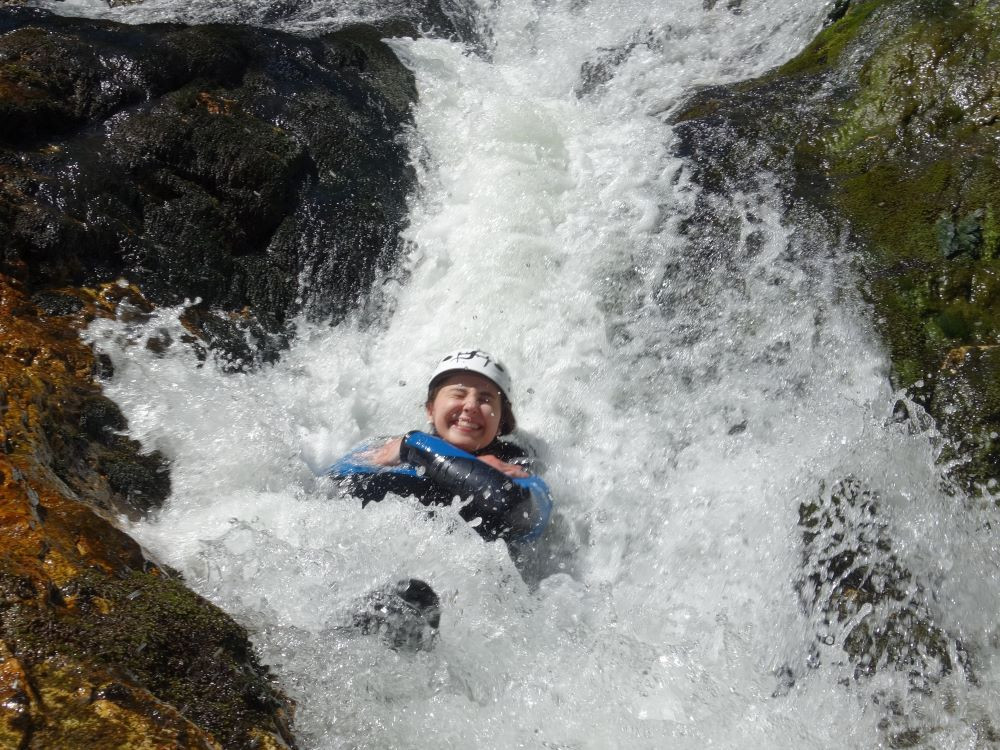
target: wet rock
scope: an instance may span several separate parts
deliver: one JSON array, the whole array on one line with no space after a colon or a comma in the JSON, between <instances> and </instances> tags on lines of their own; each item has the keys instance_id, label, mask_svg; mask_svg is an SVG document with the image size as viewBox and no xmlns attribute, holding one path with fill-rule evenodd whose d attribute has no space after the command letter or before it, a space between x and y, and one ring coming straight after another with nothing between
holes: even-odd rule
<instances>
[{"instance_id":1,"label":"wet rock","mask_svg":"<svg viewBox=\"0 0 1000 750\"><path fill-rule=\"evenodd\" d=\"M619 47L598 50L598 54L591 59L584 62L581 67L579 82L574 90L577 97L582 98L593 92L599 87L611 80L615 74L616 69L629 57L637 45L637 42L631 42Z\"/></svg>"},{"instance_id":2,"label":"wet rock","mask_svg":"<svg viewBox=\"0 0 1000 750\"><path fill-rule=\"evenodd\" d=\"M198 298L204 309L250 310L267 332L280 333L289 316L304 310L319 318L338 317L354 307L395 258L413 176L400 135L415 97L413 78L371 28L358 26L311 40L249 27L130 26L55 17L37 10L13 10L0 17L0 257L1 269L39 290L62 285L94 284L123 277L138 284L154 304L174 304Z\"/></svg>"},{"instance_id":3,"label":"wet rock","mask_svg":"<svg viewBox=\"0 0 1000 750\"><path fill-rule=\"evenodd\" d=\"M220 369L227 372L239 372L249 370L261 364L276 362L287 343L287 336L271 333L263 328L254 316L247 311L235 313L207 310L200 306L186 308L180 320L194 335L185 342L192 345L201 358L206 357L206 348L215 352Z\"/></svg>"},{"instance_id":4,"label":"wet rock","mask_svg":"<svg viewBox=\"0 0 1000 750\"><path fill-rule=\"evenodd\" d=\"M162 457L142 454L138 444L117 432L127 426L119 410L92 381L95 364L92 352L80 340L77 328L96 314L110 314L127 299L135 310L143 304L133 289L113 284L101 290L59 292L79 300L79 314L52 317L37 309L18 282L0 275L0 426L4 448L0 458L0 659L0 742L5 747L282 747L291 742L290 705L273 684L267 670L255 661L245 630L147 559L138 545L108 520L123 513L135 517L162 502L170 488Z\"/></svg>"},{"instance_id":5,"label":"wet rock","mask_svg":"<svg viewBox=\"0 0 1000 750\"><path fill-rule=\"evenodd\" d=\"M381 38L392 37L407 37L416 38L423 37L446 38L463 42L478 51L484 51L484 42L489 33L488 29L482 28L473 7L458 0L409 0L408 2L394 4L391 16L378 20L373 19L369 23L377 32Z\"/></svg>"},{"instance_id":6,"label":"wet rock","mask_svg":"<svg viewBox=\"0 0 1000 750\"><path fill-rule=\"evenodd\" d=\"M14 747L283 747L294 742L289 726L291 707L254 656L244 629L144 558L140 548L108 520L122 515L137 518L160 505L170 490L166 461L127 438L125 420L92 379L111 376L112 368L79 342L79 328L98 314L141 325L150 319L155 306L190 301L184 321L192 337L149 336L146 344L161 351L182 344L223 352L235 370L276 357L290 316L304 311L316 318L335 319L357 306L396 257L405 201L414 180L402 139L415 95L413 79L371 27L355 27L311 40L249 27L159 25L143 27L61 18L36 9L0 11L0 359L0 545L0 743Z\"/></svg>"},{"instance_id":7,"label":"wet rock","mask_svg":"<svg viewBox=\"0 0 1000 750\"><path fill-rule=\"evenodd\" d=\"M67 316L77 314L84 308L85 304L78 296L58 292L58 291L47 290L31 296L31 301L42 313L52 316Z\"/></svg>"},{"instance_id":8,"label":"wet rock","mask_svg":"<svg viewBox=\"0 0 1000 750\"><path fill-rule=\"evenodd\" d=\"M133 455L139 460L139 444L119 436L114 449L110 447L111 431L125 428L124 420L117 407L100 394L100 389L90 380L95 364L91 351L79 341L76 326L84 319L50 318L39 315L39 311L10 279L0 277L0 352L3 356L0 372L0 387L5 395L1 420L4 439L4 452L9 459L23 461L22 473L30 467L46 481L56 483L86 499L104 512L136 516L136 510L127 496L103 483L97 467L105 457L114 454L124 460ZM165 493L150 495L150 504L161 503Z\"/></svg>"},{"instance_id":9,"label":"wet rock","mask_svg":"<svg viewBox=\"0 0 1000 750\"><path fill-rule=\"evenodd\" d=\"M852 666L855 678L871 676L882 670L890 669L905 672L913 689L924 691L959 667L971 677L970 667L961 644L935 624L923 588L897 558L884 521L880 518L880 497L856 478L849 477L821 490L817 498L800 506L800 525L803 529L804 569L808 574L797 586L803 602L820 627L814 652L813 667L818 664L823 646L836 644Z\"/></svg>"},{"instance_id":10,"label":"wet rock","mask_svg":"<svg viewBox=\"0 0 1000 750\"><path fill-rule=\"evenodd\" d=\"M118 406L113 401L101 395L97 395L84 401L81 408L80 427L92 438L103 441L107 439L108 431L125 429L127 423Z\"/></svg>"},{"instance_id":11,"label":"wet rock","mask_svg":"<svg viewBox=\"0 0 1000 750\"><path fill-rule=\"evenodd\" d=\"M993 477L1000 476L1000 377L1000 345L958 347L950 351L939 372L931 403L932 412L941 415L941 428L954 438L944 451L943 459L955 462L954 474L970 482L983 481L982 476Z\"/></svg>"},{"instance_id":12,"label":"wet rock","mask_svg":"<svg viewBox=\"0 0 1000 750\"><path fill-rule=\"evenodd\" d=\"M140 514L144 514L150 510L160 507L169 495L171 487L168 461L157 451L146 454L136 452L136 443L122 436L114 436L109 442L109 450L102 453L98 463L98 469L105 476L112 490L125 498L129 506Z\"/></svg>"},{"instance_id":13,"label":"wet rock","mask_svg":"<svg viewBox=\"0 0 1000 750\"><path fill-rule=\"evenodd\" d=\"M90 733L105 732L120 722L101 720L107 715L102 701L116 705L115 714L127 714L125 738L130 724L139 724L143 732L166 716L184 717L185 730L192 735L192 747L207 739L214 747L240 747L265 730L280 737L279 724L287 720L267 673L254 661L244 630L223 613L175 581L153 574L137 572L108 577L82 571L60 585L67 593L64 607L13 606L0 619L7 644L16 643L16 659L30 675L60 691L80 693L75 703L53 712L38 710L31 723L36 733L45 725L55 747L61 742L73 745L74 730L64 724L76 714L84 716ZM67 679L66 670L76 667L77 681ZM276 718L266 725L260 719L271 715ZM80 691L79 681L88 684L86 691Z\"/></svg>"},{"instance_id":14,"label":"wet rock","mask_svg":"<svg viewBox=\"0 0 1000 750\"><path fill-rule=\"evenodd\" d=\"M434 647L440 623L440 598L429 584L419 579L405 579L371 592L359 606L353 617L352 626L363 634L377 635L394 650L414 651L429 650Z\"/></svg>"},{"instance_id":15,"label":"wet rock","mask_svg":"<svg viewBox=\"0 0 1000 750\"><path fill-rule=\"evenodd\" d=\"M996 478L1000 446L969 445L964 432L984 433L991 413L963 408L963 419L947 419L948 395L937 395L938 388L954 389L940 363L957 348L992 346L1000 341L1000 146L996 136L1000 106L1000 70L987 52L1000 45L1000 12L995 4L922 0L873 0L836 3L824 28L799 56L757 80L698 92L678 116L681 152L694 158L698 181L721 194L734 187L731 175L752 173L757 166L783 175L789 206L803 202L835 226L845 222L851 230L848 240L861 256L865 290L892 358L894 385L907 388L943 427L950 441L970 448L956 477L970 491ZM989 402L985 380L975 376L961 387L965 401Z\"/></svg>"},{"instance_id":16,"label":"wet rock","mask_svg":"<svg viewBox=\"0 0 1000 750\"><path fill-rule=\"evenodd\" d=\"M835 0L826 18L826 26L835 23L840 20L845 16L851 5L851 0Z\"/></svg>"}]
</instances>

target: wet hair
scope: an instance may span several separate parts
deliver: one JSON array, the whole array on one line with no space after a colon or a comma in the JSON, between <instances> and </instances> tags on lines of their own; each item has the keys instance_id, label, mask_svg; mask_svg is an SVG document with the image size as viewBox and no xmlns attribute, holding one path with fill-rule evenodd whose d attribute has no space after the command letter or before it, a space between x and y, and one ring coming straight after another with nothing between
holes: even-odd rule
<instances>
[{"instance_id":1,"label":"wet hair","mask_svg":"<svg viewBox=\"0 0 1000 750\"><path fill-rule=\"evenodd\" d=\"M517 425L511 403L504 391L497 386L500 395L501 407L501 416L497 436L507 435L514 431ZM441 388L442 381L447 377L462 370L453 370L441 373L433 379L428 386L427 398L425 402L425 407L430 407Z\"/></svg>"}]
</instances>

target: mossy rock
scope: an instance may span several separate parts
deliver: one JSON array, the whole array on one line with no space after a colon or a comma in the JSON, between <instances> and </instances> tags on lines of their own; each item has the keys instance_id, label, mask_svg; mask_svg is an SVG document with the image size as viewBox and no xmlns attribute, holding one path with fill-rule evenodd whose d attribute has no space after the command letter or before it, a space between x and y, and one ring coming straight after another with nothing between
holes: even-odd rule
<instances>
[{"instance_id":1,"label":"mossy rock","mask_svg":"<svg viewBox=\"0 0 1000 750\"><path fill-rule=\"evenodd\" d=\"M121 433L128 426L122 414L92 380L97 365L92 352L79 338L79 327L98 314L108 314L126 300L134 316L149 315L149 306L131 287L112 284L100 290L59 289L29 299L20 283L0 275L0 494L0 698L0 746L28 748L73 747L277 748L291 741L287 702L255 659L246 631L225 614L147 561L140 547L109 520L123 513L136 518L161 503L169 491L168 469L161 455L141 453L139 445Z\"/></svg>"},{"instance_id":2,"label":"mossy rock","mask_svg":"<svg viewBox=\"0 0 1000 750\"><path fill-rule=\"evenodd\" d=\"M896 385L909 388L924 380L925 403L963 457L969 459L957 475L970 488L996 477L1000 462L995 445L981 437L995 430L996 419L986 361L972 366L960 384L942 368L950 351L958 348L992 346L1000 341L1000 266L997 262L997 215L1000 210L1000 148L997 141L1000 98L1000 9L994 2L876 2L883 16L899 24L895 32L875 46L861 67L857 92L838 112L839 127L829 135L825 153L836 188L834 198L864 242L867 287L893 358ZM955 396L961 401L960 417L950 416Z\"/></svg>"},{"instance_id":3,"label":"mossy rock","mask_svg":"<svg viewBox=\"0 0 1000 750\"><path fill-rule=\"evenodd\" d=\"M695 155L702 184L711 190L730 188L724 175L766 169L785 175L790 202L805 201L834 225L845 220L851 228L862 285L890 354L894 386L907 388L938 421L962 458L956 478L972 491L996 478L1000 446L966 439L966 433L989 434L994 418L989 410L962 409L963 419L946 419L947 397L935 395L938 388L952 389L942 368L951 351L964 347L989 347L1000 343L1000 37L1000 5L990 0L852 0L839 5L829 22L799 56L758 79L699 92L677 117L683 153ZM988 405L987 378L975 376L962 386L964 402ZM765 156L755 156L748 171L746 155L764 144Z\"/></svg>"},{"instance_id":4,"label":"mossy rock","mask_svg":"<svg viewBox=\"0 0 1000 750\"><path fill-rule=\"evenodd\" d=\"M176 581L147 573L133 572L117 578L87 573L65 582L48 596L57 598L60 606L40 607L33 601L9 606L0 611L0 633L16 658L29 670L70 661L111 677L100 698L127 705L137 687L177 710L194 725L210 733L224 747L247 747L249 731L281 707L266 673L255 660L244 629L219 610Z\"/></svg>"},{"instance_id":5,"label":"mossy rock","mask_svg":"<svg viewBox=\"0 0 1000 750\"><path fill-rule=\"evenodd\" d=\"M956 463L955 473L971 482L983 481L984 474L991 479L1000 475L1000 374L1000 345L957 347L949 353L937 379L931 403L934 412L942 415L943 427L949 435L955 436L944 457ZM996 485L994 480L987 489L991 489Z\"/></svg>"}]
</instances>

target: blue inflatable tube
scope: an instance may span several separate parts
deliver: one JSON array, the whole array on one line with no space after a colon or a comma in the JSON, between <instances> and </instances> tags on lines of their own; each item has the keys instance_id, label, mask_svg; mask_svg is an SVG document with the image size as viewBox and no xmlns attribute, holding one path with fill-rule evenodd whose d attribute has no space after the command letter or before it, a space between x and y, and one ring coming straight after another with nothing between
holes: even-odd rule
<instances>
[{"instance_id":1,"label":"blue inflatable tube","mask_svg":"<svg viewBox=\"0 0 1000 750\"><path fill-rule=\"evenodd\" d=\"M426 505L448 504L456 496L468 502L459 511L467 521L479 520L476 530L486 539L503 538L512 542L527 542L539 538L551 516L552 502L548 487L540 477L511 478L472 455L435 436L414 430L403 437L400 452L401 464L396 466L376 466L365 460L372 444L364 444L331 466L327 473L344 485L348 492L361 498L363 503L380 501L388 492L401 495L413 495Z\"/></svg>"}]
</instances>

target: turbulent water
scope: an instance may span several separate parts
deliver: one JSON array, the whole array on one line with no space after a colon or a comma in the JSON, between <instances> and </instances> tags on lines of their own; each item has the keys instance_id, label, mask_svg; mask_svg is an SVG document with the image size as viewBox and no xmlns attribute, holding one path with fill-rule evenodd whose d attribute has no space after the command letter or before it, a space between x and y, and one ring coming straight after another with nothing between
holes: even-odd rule
<instances>
[{"instance_id":1,"label":"turbulent water","mask_svg":"<svg viewBox=\"0 0 1000 750\"><path fill-rule=\"evenodd\" d=\"M88 334L117 367L108 391L124 408L133 435L172 458L173 495L157 518L130 530L155 555L250 628L260 653L298 704L296 728L307 748L876 747L911 726L933 747L983 746L982 719L999 714L996 616L1000 608L1000 554L973 504L947 489L934 465L934 433L897 423L886 361L856 300L844 248L818 245L781 211L774 190L729 197L742 222L737 250L724 258L710 248L699 258L681 229L697 195L666 118L694 87L752 77L794 55L819 29L827 8L813 0L746 0L740 9L693 0L501 0L474 9L484 40L475 50L447 40L395 40L392 45L416 74L420 98L411 148L421 178L406 234L409 253L363 315L336 327L301 324L294 345L278 365L250 375L228 374L179 347L157 357L140 344L159 328L177 329L178 309L161 312L150 324L97 323ZM420 427L426 377L441 352L469 343L501 355L515 376L514 398L523 438L539 449L557 505L557 518L522 578L503 544L486 544L450 510L429 518L413 501L391 500L366 509L337 495L316 473L360 439ZM806 575L799 507L849 475L880 493L882 524L936 624L970 652L976 676L957 669L915 694L905 670L888 666L858 680L841 646L847 630L806 607L797 585ZM445 600L440 639L431 652L407 654L341 628L359 596L386 582L411 575L431 582ZM231 4L158 0L113 11L93 0L66 0L57 10L128 20L241 20L312 31L383 13L370 6Z\"/></svg>"}]
</instances>

